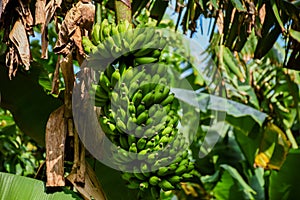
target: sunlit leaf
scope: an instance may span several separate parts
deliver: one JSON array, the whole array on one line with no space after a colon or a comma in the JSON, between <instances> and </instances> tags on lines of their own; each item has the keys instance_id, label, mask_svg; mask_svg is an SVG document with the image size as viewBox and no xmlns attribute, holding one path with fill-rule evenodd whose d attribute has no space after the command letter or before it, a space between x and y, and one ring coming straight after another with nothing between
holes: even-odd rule
<instances>
[{"instance_id":1,"label":"sunlit leaf","mask_svg":"<svg viewBox=\"0 0 300 200\"><path fill-rule=\"evenodd\" d=\"M4 199L19 199L42 200L73 200L77 199L77 200L81 199L77 194L72 191L65 188L62 188L63 190L59 192L47 193L45 187L44 182L37 180L25 177L9 174L0 172L0 190L1 198Z\"/></svg>"},{"instance_id":2,"label":"sunlit leaf","mask_svg":"<svg viewBox=\"0 0 300 200\"><path fill-rule=\"evenodd\" d=\"M282 30L285 30L284 25L279 14L278 6L277 5L275 0L270 0L273 11L276 18Z\"/></svg>"},{"instance_id":3,"label":"sunlit leaf","mask_svg":"<svg viewBox=\"0 0 300 200\"><path fill-rule=\"evenodd\" d=\"M300 42L300 32L292 29L290 29L289 32L291 36L292 37L299 42Z\"/></svg>"},{"instance_id":4,"label":"sunlit leaf","mask_svg":"<svg viewBox=\"0 0 300 200\"><path fill-rule=\"evenodd\" d=\"M285 160L287 154L290 146L290 142L287 139L284 133L274 124L269 123L265 129L262 140L261 141L260 150L258 154L255 159L255 165L265 168L278 169L280 169Z\"/></svg>"}]
</instances>

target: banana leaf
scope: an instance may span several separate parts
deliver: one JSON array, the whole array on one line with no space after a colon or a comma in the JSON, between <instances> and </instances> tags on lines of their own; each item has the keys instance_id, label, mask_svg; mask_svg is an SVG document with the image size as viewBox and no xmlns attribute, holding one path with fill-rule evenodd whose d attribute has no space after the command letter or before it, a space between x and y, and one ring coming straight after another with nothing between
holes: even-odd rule
<instances>
[{"instance_id":1,"label":"banana leaf","mask_svg":"<svg viewBox=\"0 0 300 200\"><path fill-rule=\"evenodd\" d=\"M285 162L282 167L280 171L275 171L274 169L271 173L269 187L269 192L268 190L270 200L294 199L298 199L300 194L299 185L300 176L299 169L300 165L299 161L300 157L300 153L299 149L297 150L291 150L288 155Z\"/></svg>"},{"instance_id":2,"label":"banana leaf","mask_svg":"<svg viewBox=\"0 0 300 200\"><path fill-rule=\"evenodd\" d=\"M1 199L10 200L16 199L29 200L79 200L83 199L73 191L66 188L62 188L61 191L53 192L47 192L44 182L34 179L20 176L11 174L5 173L0 172L0 189Z\"/></svg>"},{"instance_id":3,"label":"banana leaf","mask_svg":"<svg viewBox=\"0 0 300 200\"><path fill-rule=\"evenodd\" d=\"M233 118L249 117L252 121L259 124L260 125L262 125L265 120L267 116L268 115L254 108L241 103L235 102L235 101L209 94L205 93L201 93L197 94L197 101L194 97L194 91L185 90L176 88L173 88L172 91L178 99L187 103L195 107L200 109L201 111L206 113L208 109L209 110L224 112L227 114L225 115L233 116ZM225 118L229 120L229 123L231 123L230 118Z\"/></svg>"},{"instance_id":4,"label":"banana leaf","mask_svg":"<svg viewBox=\"0 0 300 200\"><path fill-rule=\"evenodd\" d=\"M39 83L40 79L43 69L37 62L32 62L30 71L28 73L19 71L13 79L9 80L7 66L6 68L3 57L0 60L0 92L1 98L0 103L0 107L7 109L13 114L15 122L24 133L28 135L37 142L43 146L45 139L45 129L46 123L51 112L57 108L62 104L62 101L52 96L47 94L44 89Z\"/></svg>"}]
</instances>

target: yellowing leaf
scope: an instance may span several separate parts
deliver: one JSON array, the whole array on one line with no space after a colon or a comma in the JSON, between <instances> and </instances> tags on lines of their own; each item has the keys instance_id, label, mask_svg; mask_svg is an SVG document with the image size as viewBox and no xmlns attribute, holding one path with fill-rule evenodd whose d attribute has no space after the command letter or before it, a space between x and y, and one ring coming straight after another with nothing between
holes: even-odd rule
<instances>
[{"instance_id":1,"label":"yellowing leaf","mask_svg":"<svg viewBox=\"0 0 300 200\"><path fill-rule=\"evenodd\" d=\"M280 128L275 125L276 124L269 123L266 127L262 137L261 144L260 146L258 155L255 157L255 161L254 165L257 166L265 168L274 169L279 170L284 162L290 146L290 142L287 139L285 135Z\"/></svg>"},{"instance_id":2,"label":"yellowing leaf","mask_svg":"<svg viewBox=\"0 0 300 200\"><path fill-rule=\"evenodd\" d=\"M289 33L291 37L292 37L299 42L300 42L300 32L298 31L296 31L292 29L290 29Z\"/></svg>"}]
</instances>

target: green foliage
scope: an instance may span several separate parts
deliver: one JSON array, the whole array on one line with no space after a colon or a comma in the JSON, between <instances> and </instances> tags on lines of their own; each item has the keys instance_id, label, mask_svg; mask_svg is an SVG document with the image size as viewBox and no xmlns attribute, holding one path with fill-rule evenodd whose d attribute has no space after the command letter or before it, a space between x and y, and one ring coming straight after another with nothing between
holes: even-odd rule
<instances>
[{"instance_id":1,"label":"green foliage","mask_svg":"<svg viewBox=\"0 0 300 200\"><path fill-rule=\"evenodd\" d=\"M273 200L280 199L284 200L291 199L295 199L299 198L300 193L298 187L299 182L300 178L299 173L297 173L297 169L298 170L300 166L299 161L300 157L300 153L299 150L291 150L287 157L286 161L285 162L280 171L272 171L271 175L268 177L270 186L268 192L269 199Z\"/></svg>"},{"instance_id":2,"label":"green foliage","mask_svg":"<svg viewBox=\"0 0 300 200\"><path fill-rule=\"evenodd\" d=\"M29 176L33 177L35 174L38 167L44 159L40 147L33 141L27 136L22 133L16 125L12 116L9 111L4 110L0 109L0 163L1 163L0 167L0 171L5 172L13 173L18 175Z\"/></svg>"},{"instance_id":3,"label":"green foliage","mask_svg":"<svg viewBox=\"0 0 300 200\"><path fill-rule=\"evenodd\" d=\"M66 188L61 188L61 191L53 192L47 191L43 182L30 178L14 175L0 172L0 190L1 198L9 200L17 199L44 200L81 200L81 198L73 191Z\"/></svg>"}]
</instances>

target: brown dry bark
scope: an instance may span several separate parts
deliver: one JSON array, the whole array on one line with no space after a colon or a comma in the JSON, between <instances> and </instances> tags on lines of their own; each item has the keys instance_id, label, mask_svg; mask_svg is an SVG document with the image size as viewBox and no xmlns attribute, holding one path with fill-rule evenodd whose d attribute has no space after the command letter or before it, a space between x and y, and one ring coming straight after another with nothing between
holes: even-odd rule
<instances>
[{"instance_id":1,"label":"brown dry bark","mask_svg":"<svg viewBox=\"0 0 300 200\"><path fill-rule=\"evenodd\" d=\"M50 187L63 186L65 185L64 174L64 157L65 143L67 128L64 117L64 110L65 110L64 106L61 106L50 115L46 128L46 171L47 179L46 186Z\"/></svg>"},{"instance_id":2,"label":"brown dry bark","mask_svg":"<svg viewBox=\"0 0 300 200\"><path fill-rule=\"evenodd\" d=\"M100 184L94 171L88 163L86 163L86 164L85 181L84 179L85 184L83 185L77 183L76 181L77 175L73 173L67 176L67 180L69 180L79 192L83 197L84 199L89 200L92 198L98 200L104 200L108 199L106 198L104 193L101 188Z\"/></svg>"}]
</instances>

